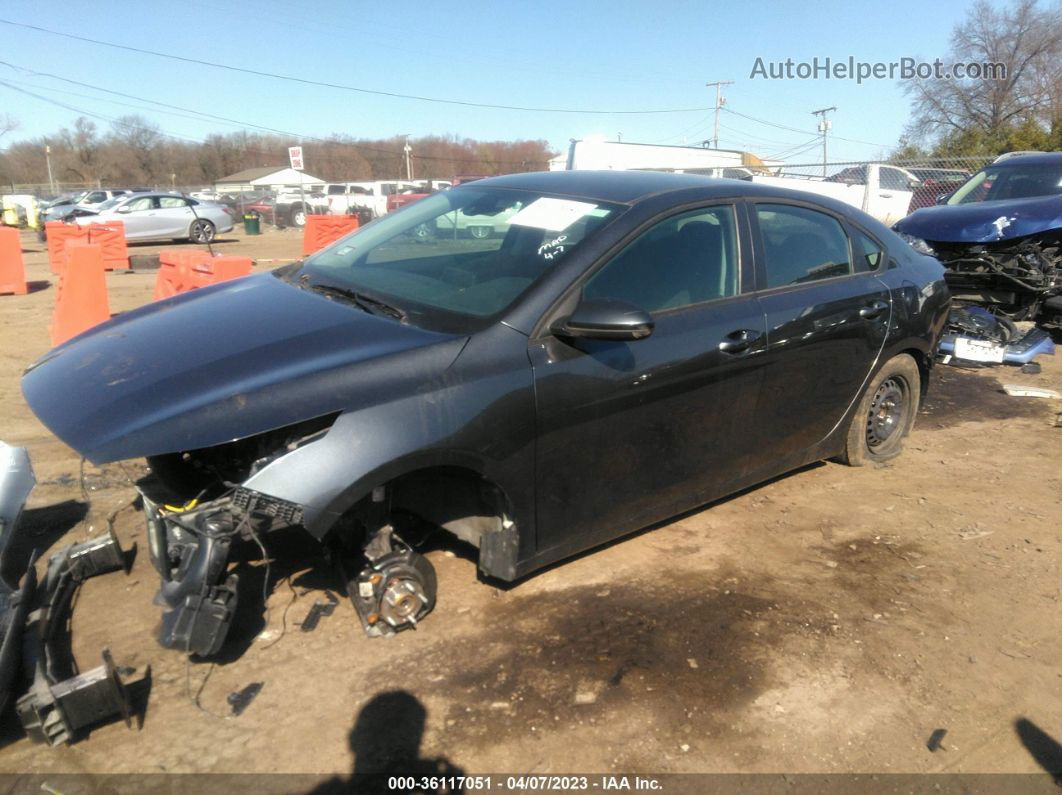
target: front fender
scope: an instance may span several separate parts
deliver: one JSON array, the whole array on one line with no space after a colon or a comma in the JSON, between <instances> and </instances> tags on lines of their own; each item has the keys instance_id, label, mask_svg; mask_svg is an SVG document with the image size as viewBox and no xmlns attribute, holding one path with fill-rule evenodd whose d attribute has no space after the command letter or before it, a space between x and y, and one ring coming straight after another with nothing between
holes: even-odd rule
<instances>
[{"instance_id":1,"label":"front fender","mask_svg":"<svg viewBox=\"0 0 1062 795\"><path fill-rule=\"evenodd\" d=\"M372 488L407 473L432 466L458 466L475 471L498 486L507 496L520 532L520 557L528 556L534 552L534 406L531 368L526 356L527 337L501 324L473 337L454 363L437 381L416 393L342 413L323 438L298 448L268 464L241 485L250 490L303 506L303 524L314 537L323 538L343 513L370 492Z\"/></svg>"}]
</instances>

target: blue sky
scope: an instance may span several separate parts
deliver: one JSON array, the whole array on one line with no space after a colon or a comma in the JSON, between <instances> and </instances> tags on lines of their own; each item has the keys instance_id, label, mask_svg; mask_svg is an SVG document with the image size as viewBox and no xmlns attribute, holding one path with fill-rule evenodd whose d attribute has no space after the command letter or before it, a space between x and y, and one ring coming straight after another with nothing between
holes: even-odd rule
<instances>
[{"instance_id":1,"label":"blue sky","mask_svg":"<svg viewBox=\"0 0 1062 795\"><path fill-rule=\"evenodd\" d=\"M758 121L723 112L719 146L772 155L792 150L816 137L813 109L834 105L830 161L871 158L895 143L907 120L909 103L896 80L750 80L754 59L809 61L814 57L889 62L906 56L927 60L945 56L951 31L969 5L959 1L874 3L830 2L606 2L341 2L302 4L270 0L182 0L176 3L106 2L69 6L10 0L0 6L0 17L88 37L249 68L382 91L493 104L608 111L713 107L715 94L706 81L734 80L725 90L728 108ZM215 115L317 137L339 132L359 137L447 134L483 139L542 138L559 151L572 139L595 135L641 142L689 144L711 137L713 111L636 115L561 114L468 107L384 97L281 81L127 52L0 24L0 58L15 65ZM139 112L173 135L194 139L240 126L164 112L139 103L0 66L0 78L61 103L107 117ZM71 124L78 114L0 86L0 111L16 117L22 127L3 141L40 135ZM815 147L789 162L816 162L822 153Z\"/></svg>"}]
</instances>

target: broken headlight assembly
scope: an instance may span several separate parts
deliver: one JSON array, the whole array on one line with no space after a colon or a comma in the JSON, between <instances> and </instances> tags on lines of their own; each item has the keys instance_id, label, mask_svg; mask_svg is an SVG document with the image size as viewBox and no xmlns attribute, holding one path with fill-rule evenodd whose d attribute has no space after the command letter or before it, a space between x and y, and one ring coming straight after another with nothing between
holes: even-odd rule
<instances>
[{"instance_id":1,"label":"broken headlight assembly","mask_svg":"<svg viewBox=\"0 0 1062 795\"><path fill-rule=\"evenodd\" d=\"M936 256L936 252L928 242L920 238L901 232L894 230L898 236L902 239L913 249L918 253L929 256Z\"/></svg>"}]
</instances>

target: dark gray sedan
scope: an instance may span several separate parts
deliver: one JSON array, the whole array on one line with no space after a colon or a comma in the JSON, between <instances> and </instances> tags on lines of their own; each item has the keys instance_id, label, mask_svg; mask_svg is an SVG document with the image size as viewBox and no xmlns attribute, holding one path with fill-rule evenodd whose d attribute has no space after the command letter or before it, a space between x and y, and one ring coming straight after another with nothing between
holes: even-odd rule
<instances>
[{"instance_id":1,"label":"dark gray sedan","mask_svg":"<svg viewBox=\"0 0 1062 795\"><path fill-rule=\"evenodd\" d=\"M146 457L154 474L141 484L151 555L161 577L162 643L206 655L218 651L230 624L238 591L226 562L235 536L261 538L279 527L298 526L345 558L349 593L369 635L413 627L435 604L435 577L429 562L414 550L426 532L448 532L476 547L485 575L506 581L818 459L836 458L854 466L897 456L916 417L950 301L941 266L863 212L822 197L739 181L646 172L554 172L485 179L425 198L288 267L201 290L126 313L48 353L25 374L22 390L32 409L58 437L95 463ZM492 219L489 236L460 235L468 219Z\"/></svg>"}]
</instances>

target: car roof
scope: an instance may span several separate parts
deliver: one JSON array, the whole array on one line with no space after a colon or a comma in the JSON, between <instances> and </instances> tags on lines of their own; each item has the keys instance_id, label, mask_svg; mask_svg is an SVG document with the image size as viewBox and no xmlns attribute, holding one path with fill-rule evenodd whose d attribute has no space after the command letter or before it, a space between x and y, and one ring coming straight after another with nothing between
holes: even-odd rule
<instances>
[{"instance_id":1,"label":"car roof","mask_svg":"<svg viewBox=\"0 0 1062 795\"><path fill-rule=\"evenodd\" d=\"M1046 152L1044 153L1016 153L1002 159L994 161L990 165L994 167L1014 167L1032 165L1058 165L1062 164L1062 152Z\"/></svg>"}]
</instances>

